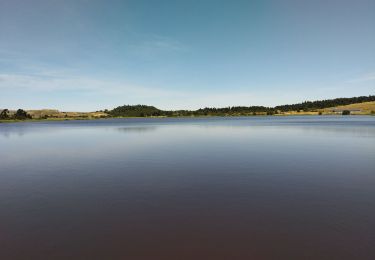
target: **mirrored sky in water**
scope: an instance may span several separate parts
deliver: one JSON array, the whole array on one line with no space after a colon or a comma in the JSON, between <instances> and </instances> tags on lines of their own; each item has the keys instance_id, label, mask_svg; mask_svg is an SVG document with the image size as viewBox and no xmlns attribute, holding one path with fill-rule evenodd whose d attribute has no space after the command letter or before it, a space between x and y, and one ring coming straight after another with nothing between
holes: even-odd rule
<instances>
[{"instance_id":1,"label":"mirrored sky in water","mask_svg":"<svg viewBox=\"0 0 375 260\"><path fill-rule=\"evenodd\" d=\"M4 249L0 254L4 259L48 256L53 259L76 258L99 259L103 257L114 259L129 257L133 259L191 259L203 256L219 259L255 257L260 260L281 256L291 259L311 257L317 259L372 259L374 252L372 244L375 238L375 159L375 117L252 117L247 118L167 119L113 119L109 120L0 124L0 226L2 233L0 240Z\"/></svg>"}]
</instances>

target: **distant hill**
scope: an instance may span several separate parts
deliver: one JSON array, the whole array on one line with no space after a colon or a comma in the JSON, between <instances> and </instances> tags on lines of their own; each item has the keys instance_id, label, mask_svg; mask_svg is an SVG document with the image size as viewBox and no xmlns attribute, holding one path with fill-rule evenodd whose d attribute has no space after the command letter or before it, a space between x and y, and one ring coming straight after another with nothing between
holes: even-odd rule
<instances>
[{"instance_id":1,"label":"distant hill","mask_svg":"<svg viewBox=\"0 0 375 260\"><path fill-rule=\"evenodd\" d=\"M125 117L140 117L157 116L161 116L165 111L160 110L153 106L141 105L133 105L135 106L127 105L123 105L125 106L120 106L108 112L109 115L116 117L122 116Z\"/></svg>"},{"instance_id":2,"label":"distant hill","mask_svg":"<svg viewBox=\"0 0 375 260\"><path fill-rule=\"evenodd\" d=\"M194 116L239 116L262 115L271 115L275 114L282 115L299 115L334 114L341 113L345 110L349 110L351 114L375 114L375 95L365 96L347 98L340 98L315 101L307 101L295 104L282 105L273 107L257 106L237 106L220 108L208 107L195 110L162 110L153 106L145 105L125 105L117 107L112 110L108 110L92 112L63 112L53 109L31 110L26 111L29 118L30 115L33 119L51 119L55 120L74 119L88 119L114 117L171 117ZM2 109L0 109L0 120L10 120L15 118L16 111L12 110L2 113Z\"/></svg>"},{"instance_id":3,"label":"distant hill","mask_svg":"<svg viewBox=\"0 0 375 260\"><path fill-rule=\"evenodd\" d=\"M375 98L374 94L369 96L364 96L348 98L340 98L315 101L307 101L295 104L282 105L274 107L256 106L239 106L220 108L203 108L196 110L179 110L171 111L161 110L153 106L141 105L128 105L120 106L112 110L108 111L108 115L115 117L137 117L160 116L174 117L183 116L236 116L259 115L288 114L297 114L301 113L310 114L316 114L324 112L328 113L333 110L327 110L327 108L334 108L334 107L351 105L368 103L375 102ZM364 110L367 114L374 110L372 107L368 107Z\"/></svg>"},{"instance_id":4,"label":"distant hill","mask_svg":"<svg viewBox=\"0 0 375 260\"><path fill-rule=\"evenodd\" d=\"M340 98L324 100L316 101L308 101L296 104L277 106L273 109L286 112L287 111L309 111L327 108L333 107L342 106L353 104L366 102L370 102L375 101L375 96L373 95L369 95L371 96L364 96L348 98Z\"/></svg>"}]
</instances>

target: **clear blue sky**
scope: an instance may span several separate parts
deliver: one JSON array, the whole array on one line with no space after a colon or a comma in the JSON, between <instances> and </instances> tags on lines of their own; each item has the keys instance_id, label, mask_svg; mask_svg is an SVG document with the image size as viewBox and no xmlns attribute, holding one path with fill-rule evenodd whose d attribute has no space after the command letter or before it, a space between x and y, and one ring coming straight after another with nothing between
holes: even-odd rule
<instances>
[{"instance_id":1,"label":"clear blue sky","mask_svg":"<svg viewBox=\"0 0 375 260\"><path fill-rule=\"evenodd\" d=\"M261 105L273 105L328 98L375 94L375 0L258 0L147 0L0 0L0 108L56 108L68 111L86 111L110 108L124 104L149 104L165 109L193 109L206 106Z\"/></svg>"}]
</instances>

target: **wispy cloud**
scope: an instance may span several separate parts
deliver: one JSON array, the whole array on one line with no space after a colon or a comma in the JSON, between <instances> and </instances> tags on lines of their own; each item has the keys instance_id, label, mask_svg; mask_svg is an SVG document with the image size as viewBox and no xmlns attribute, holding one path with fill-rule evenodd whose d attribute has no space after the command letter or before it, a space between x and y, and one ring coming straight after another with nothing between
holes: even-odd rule
<instances>
[{"instance_id":1,"label":"wispy cloud","mask_svg":"<svg viewBox=\"0 0 375 260\"><path fill-rule=\"evenodd\" d=\"M168 100L176 100L183 99L184 93L177 91L170 91L154 87L146 87L122 81L116 81L82 76L68 75L51 71L40 74L18 74L4 73L0 74L0 103L1 107L18 108L16 107L29 108L53 108L71 111L87 111L108 108L112 108L119 105L128 104L147 104L159 106L168 102Z\"/></svg>"},{"instance_id":2,"label":"wispy cloud","mask_svg":"<svg viewBox=\"0 0 375 260\"><path fill-rule=\"evenodd\" d=\"M16 93L23 90L50 92L59 91L77 91L92 92L96 94L123 94L147 97L155 97L179 93L174 91L168 91L160 89L136 85L125 82L91 78L82 76L66 75L57 71L44 71L43 73L35 74L0 74L0 90L8 90L13 91Z\"/></svg>"},{"instance_id":3,"label":"wispy cloud","mask_svg":"<svg viewBox=\"0 0 375 260\"><path fill-rule=\"evenodd\" d=\"M216 90L197 86L192 87L175 85L153 86L152 84L142 85L122 79L104 78L94 75L84 75L72 70L49 69L40 65L24 69L28 72L0 73L0 105L4 107L53 108L75 111L80 110L85 111L109 108L125 104L144 104L153 105L163 109L196 109L204 107L248 106L255 105L262 105L269 106L312 100L337 97L337 92L344 96L354 96L360 94L368 94L369 84L360 84L355 88L349 86L352 84L327 85L316 88L309 86L300 87L310 91L301 91L297 87L289 91L273 90L271 95L266 86L249 87L245 89L233 91L237 88ZM367 74L360 80L367 81L375 79L375 74Z\"/></svg>"},{"instance_id":4,"label":"wispy cloud","mask_svg":"<svg viewBox=\"0 0 375 260\"><path fill-rule=\"evenodd\" d=\"M349 80L346 82L351 83L364 82L371 81L375 80L375 72L371 72L373 73L367 73L357 78Z\"/></svg>"},{"instance_id":5,"label":"wispy cloud","mask_svg":"<svg viewBox=\"0 0 375 260\"><path fill-rule=\"evenodd\" d=\"M188 91L178 90L178 87L173 90L167 88L147 87L132 84L125 82L70 75L57 71L44 71L37 74L0 74L0 91L6 92L11 95L11 99L16 100L19 93L27 92L31 93L35 96L56 97L61 92L68 92L71 98L68 100L74 107L68 109L73 109L81 106L70 102L77 102L75 97L76 93L101 101L111 107L124 104L136 104L140 103L158 106L163 109L195 109L206 106L214 107L223 106L246 105L258 105L266 103L273 103L277 100L271 100L265 96L246 91L233 93L229 91L224 93L215 94L210 91ZM55 104L55 107L64 106L64 104ZM94 106L96 102L90 101L93 103L90 107ZM93 109L100 109L103 107L96 107ZM44 108L50 104L45 104ZM82 100L83 103L88 100Z\"/></svg>"},{"instance_id":6,"label":"wispy cloud","mask_svg":"<svg viewBox=\"0 0 375 260\"><path fill-rule=\"evenodd\" d=\"M184 44L177 40L172 38L159 35L145 35L141 38L145 38L136 44L129 44L130 52L134 55L145 57L154 57L162 54L171 53L186 52L189 48Z\"/></svg>"}]
</instances>

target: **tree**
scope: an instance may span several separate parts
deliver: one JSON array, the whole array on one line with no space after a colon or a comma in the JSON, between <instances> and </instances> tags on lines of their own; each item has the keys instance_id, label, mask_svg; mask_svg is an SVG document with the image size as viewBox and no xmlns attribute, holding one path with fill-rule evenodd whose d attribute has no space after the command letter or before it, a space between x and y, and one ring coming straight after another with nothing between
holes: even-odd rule
<instances>
[{"instance_id":1,"label":"tree","mask_svg":"<svg viewBox=\"0 0 375 260\"><path fill-rule=\"evenodd\" d=\"M31 116L25 111L21 109L18 109L14 116L14 118L20 120L31 119Z\"/></svg>"},{"instance_id":2,"label":"tree","mask_svg":"<svg viewBox=\"0 0 375 260\"><path fill-rule=\"evenodd\" d=\"M1 111L0 115L0 119L9 119L9 110L7 109L5 109Z\"/></svg>"},{"instance_id":3,"label":"tree","mask_svg":"<svg viewBox=\"0 0 375 260\"><path fill-rule=\"evenodd\" d=\"M348 110L343 110L342 113L342 115L350 115L350 111Z\"/></svg>"}]
</instances>

